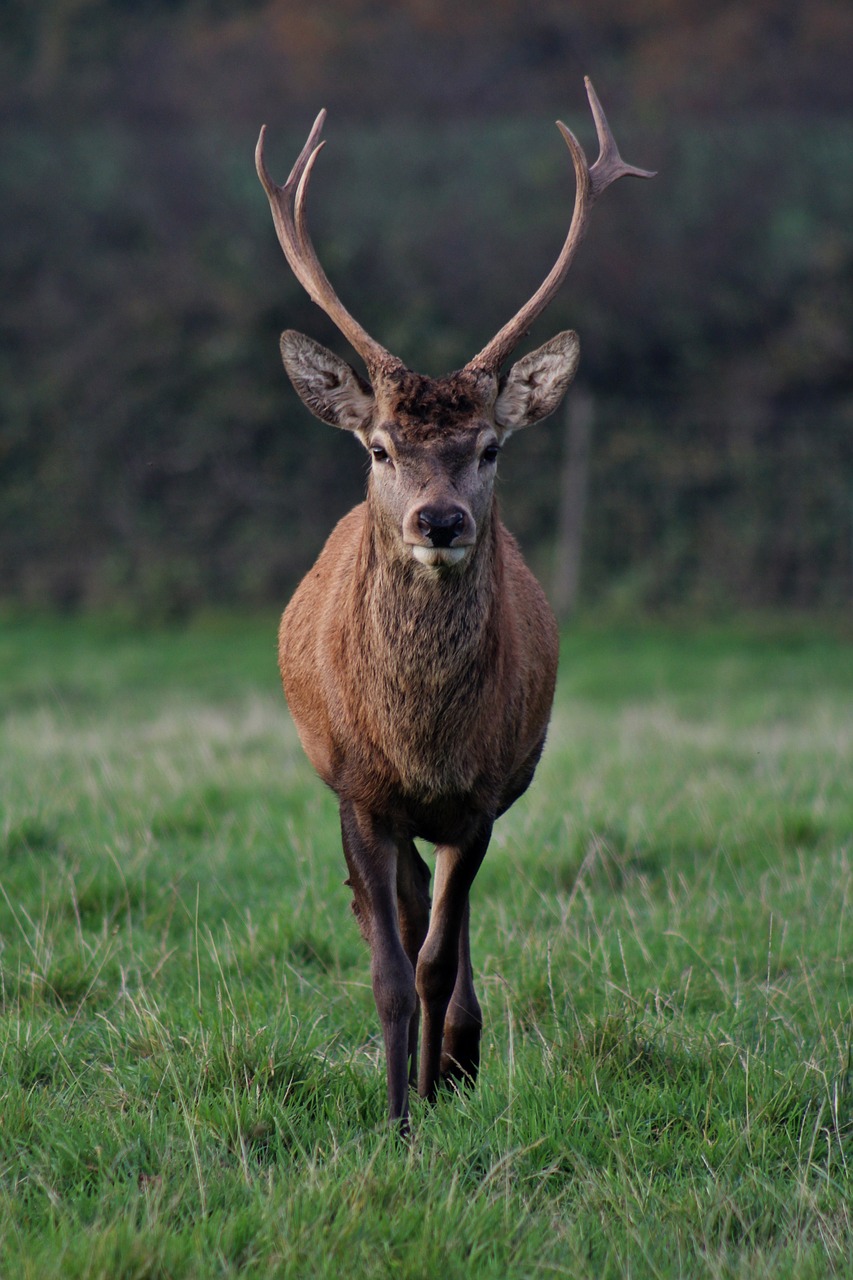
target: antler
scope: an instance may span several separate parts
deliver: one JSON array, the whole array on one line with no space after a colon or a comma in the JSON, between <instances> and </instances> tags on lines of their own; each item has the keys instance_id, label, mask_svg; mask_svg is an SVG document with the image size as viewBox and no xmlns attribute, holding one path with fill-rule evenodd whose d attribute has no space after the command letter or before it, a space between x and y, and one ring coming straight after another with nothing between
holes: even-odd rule
<instances>
[{"instance_id":1,"label":"antler","mask_svg":"<svg viewBox=\"0 0 853 1280\"><path fill-rule=\"evenodd\" d=\"M585 77L586 90L596 127L600 151L597 161L590 168L583 150L572 132L561 122L556 123L571 153L576 179L576 195L572 219L565 243L554 267L533 296L466 367L470 370L484 370L494 374L528 330L532 323L551 301L564 281L587 227L590 212L595 201L610 184L624 176L651 178L656 174L625 164L622 160L602 109L589 77Z\"/></svg>"},{"instance_id":2,"label":"antler","mask_svg":"<svg viewBox=\"0 0 853 1280\"><path fill-rule=\"evenodd\" d=\"M305 204L312 168L324 143L319 141L326 115L322 109L284 186L280 187L271 179L264 161L265 125L261 129L255 154L257 173L268 197L278 238L291 269L313 301L321 307L363 359L372 377L401 368L402 363L371 337L341 303L319 261L307 230Z\"/></svg>"}]
</instances>

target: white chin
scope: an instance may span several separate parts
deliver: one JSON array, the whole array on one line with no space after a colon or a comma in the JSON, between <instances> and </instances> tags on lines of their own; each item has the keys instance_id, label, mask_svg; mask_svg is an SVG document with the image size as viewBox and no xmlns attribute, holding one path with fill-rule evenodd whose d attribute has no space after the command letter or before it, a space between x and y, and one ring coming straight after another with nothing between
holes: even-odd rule
<instances>
[{"instance_id":1,"label":"white chin","mask_svg":"<svg viewBox=\"0 0 853 1280\"><path fill-rule=\"evenodd\" d=\"M435 548L415 544L412 548L412 554L420 563L432 567L451 566L460 563L470 550L469 546L453 548Z\"/></svg>"}]
</instances>

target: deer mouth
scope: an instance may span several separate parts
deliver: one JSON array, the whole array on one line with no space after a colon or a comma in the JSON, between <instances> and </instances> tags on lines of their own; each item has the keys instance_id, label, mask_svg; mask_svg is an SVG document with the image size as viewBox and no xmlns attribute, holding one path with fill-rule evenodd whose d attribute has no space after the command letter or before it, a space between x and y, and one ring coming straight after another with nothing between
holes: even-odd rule
<instances>
[{"instance_id":1,"label":"deer mouth","mask_svg":"<svg viewBox=\"0 0 853 1280\"><path fill-rule=\"evenodd\" d=\"M436 547L417 544L411 546L412 555L420 563L430 567L448 567L456 565L462 562L471 550L471 544L453 547Z\"/></svg>"}]
</instances>

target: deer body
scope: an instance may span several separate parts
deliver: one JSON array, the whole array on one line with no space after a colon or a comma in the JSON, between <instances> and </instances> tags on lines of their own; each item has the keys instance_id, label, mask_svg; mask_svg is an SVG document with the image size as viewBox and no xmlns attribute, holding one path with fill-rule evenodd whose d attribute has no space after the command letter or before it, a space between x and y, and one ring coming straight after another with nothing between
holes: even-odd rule
<instances>
[{"instance_id":1,"label":"deer body","mask_svg":"<svg viewBox=\"0 0 853 1280\"><path fill-rule=\"evenodd\" d=\"M539 584L526 567L515 543L495 513L475 572L432 580L416 566L385 563L376 551L369 499L342 520L283 615L279 640L279 660L286 696L305 751L318 774L342 799L391 815L419 837L436 842L459 838L470 824L472 813L502 813L525 788L542 749L556 676L557 627Z\"/></svg>"},{"instance_id":2,"label":"deer body","mask_svg":"<svg viewBox=\"0 0 853 1280\"><path fill-rule=\"evenodd\" d=\"M307 756L339 799L343 845L356 917L370 947L373 990L384 1036L390 1118L407 1125L409 1081L431 1100L441 1080L474 1082L478 1069L482 1018L474 987L469 944L469 891L486 851L495 819L527 789L543 748L556 678L558 640L556 623L540 588L498 515L494 493L497 454L511 433L545 418L558 406L575 373L579 350L575 333L562 333L500 375L500 366L563 279L583 233L591 203L608 184L626 173L649 176L622 163L595 95L587 84L602 151L591 170L574 136L560 125L573 158L578 191L571 227L558 263L534 296L466 368L439 380L416 375L366 334L338 300L315 255L305 224L304 202L323 116L322 112L284 188L273 184L263 162L263 130L256 158L282 246L297 278L348 338L367 364L368 381L333 353L292 330L281 336L282 359L295 388L315 417L354 433L372 457L366 500L340 521L283 615L279 635L279 660L285 694ZM417 837L435 844L436 871L431 904L428 870L413 841ZM420 1019L424 1038L418 1062Z\"/></svg>"}]
</instances>

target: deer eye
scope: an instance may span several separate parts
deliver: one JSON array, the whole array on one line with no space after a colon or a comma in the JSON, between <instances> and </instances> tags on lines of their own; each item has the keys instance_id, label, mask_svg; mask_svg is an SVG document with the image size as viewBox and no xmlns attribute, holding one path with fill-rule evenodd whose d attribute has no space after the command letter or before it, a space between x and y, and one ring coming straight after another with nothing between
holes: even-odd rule
<instances>
[{"instance_id":1,"label":"deer eye","mask_svg":"<svg viewBox=\"0 0 853 1280\"><path fill-rule=\"evenodd\" d=\"M497 444L492 444L485 448L481 456L481 464L491 464L497 461L496 460L500 449Z\"/></svg>"},{"instance_id":2,"label":"deer eye","mask_svg":"<svg viewBox=\"0 0 853 1280\"><path fill-rule=\"evenodd\" d=\"M375 462L381 463L390 462L390 457L386 450L382 447L378 445L374 445L369 448Z\"/></svg>"}]
</instances>

